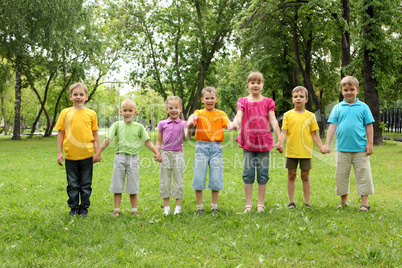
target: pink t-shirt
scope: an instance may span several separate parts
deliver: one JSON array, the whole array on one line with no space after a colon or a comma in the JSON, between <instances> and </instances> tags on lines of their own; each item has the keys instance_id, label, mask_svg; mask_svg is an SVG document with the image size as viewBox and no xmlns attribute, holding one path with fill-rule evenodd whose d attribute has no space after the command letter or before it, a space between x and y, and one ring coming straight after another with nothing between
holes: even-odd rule
<instances>
[{"instance_id":1,"label":"pink t-shirt","mask_svg":"<svg viewBox=\"0 0 402 268\"><path fill-rule=\"evenodd\" d=\"M269 117L269 111L275 111L275 103L272 99L264 97L264 99L260 102L250 102L247 97L243 97L238 100L237 105L237 110L240 110L244 113L242 121L240 133L236 140L239 144L239 147L245 149L249 151L259 151L264 152L269 151L273 148L274 144L273 138L270 130Z\"/></svg>"},{"instance_id":2,"label":"pink t-shirt","mask_svg":"<svg viewBox=\"0 0 402 268\"><path fill-rule=\"evenodd\" d=\"M165 151L183 151L183 136L184 130L186 127L186 121L183 121L178 118L177 119L173 121L169 118L165 120L161 121L158 125L158 131L162 133L163 137L163 142L162 147L161 149Z\"/></svg>"}]
</instances>

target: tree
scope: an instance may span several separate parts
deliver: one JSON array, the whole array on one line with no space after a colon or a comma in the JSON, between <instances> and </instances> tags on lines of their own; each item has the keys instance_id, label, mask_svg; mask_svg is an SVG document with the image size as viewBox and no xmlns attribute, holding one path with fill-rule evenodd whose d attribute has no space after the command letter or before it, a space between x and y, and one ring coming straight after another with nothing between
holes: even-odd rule
<instances>
[{"instance_id":1,"label":"tree","mask_svg":"<svg viewBox=\"0 0 402 268\"><path fill-rule=\"evenodd\" d=\"M48 58L57 58L57 53L60 47L67 45L65 36L73 36L79 31L78 26L81 20L75 19L81 14L83 2L82 0L16 0L14 1L2 1L0 8L0 42L0 55L12 65L15 71L15 108L14 131L12 139L16 140L20 139L21 99L21 91L23 87L23 68L31 59L37 56L44 56Z\"/></svg>"}]
</instances>

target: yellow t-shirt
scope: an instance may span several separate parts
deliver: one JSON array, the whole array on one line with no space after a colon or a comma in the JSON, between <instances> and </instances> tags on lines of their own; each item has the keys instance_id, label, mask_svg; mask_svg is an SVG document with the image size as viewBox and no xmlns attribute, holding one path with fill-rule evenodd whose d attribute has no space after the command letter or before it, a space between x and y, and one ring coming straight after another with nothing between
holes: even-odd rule
<instances>
[{"instance_id":1,"label":"yellow t-shirt","mask_svg":"<svg viewBox=\"0 0 402 268\"><path fill-rule=\"evenodd\" d=\"M56 129L63 131L65 131L63 146L65 154L65 158L69 160L79 160L86 159L93 156L94 151L93 142L94 141L93 132L98 130L96 114L94 111L86 108L77 110L72 107L63 109L56 124Z\"/></svg>"},{"instance_id":2,"label":"yellow t-shirt","mask_svg":"<svg viewBox=\"0 0 402 268\"><path fill-rule=\"evenodd\" d=\"M319 129L316 119L314 114L306 110L302 113L298 113L293 110L290 110L284 114L283 121L282 129L287 129L287 143L285 156L289 158L312 158L313 141L312 137L311 132L316 131Z\"/></svg>"},{"instance_id":3,"label":"yellow t-shirt","mask_svg":"<svg viewBox=\"0 0 402 268\"><path fill-rule=\"evenodd\" d=\"M224 136L223 129L227 127L227 125L230 121L226 113L223 111L216 109L212 112L206 111L205 109L195 110L194 114L198 117L195 123L197 124L197 128L195 138L200 141L216 142L220 142L224 141Z\"/></svg>"}]
</instances>

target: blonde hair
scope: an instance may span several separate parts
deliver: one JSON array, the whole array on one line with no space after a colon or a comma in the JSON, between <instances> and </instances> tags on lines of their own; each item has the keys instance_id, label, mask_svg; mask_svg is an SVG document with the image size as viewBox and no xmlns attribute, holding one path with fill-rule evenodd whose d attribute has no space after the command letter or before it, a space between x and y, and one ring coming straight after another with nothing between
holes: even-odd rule
<instances>
[{"instance_id":1,"label":"blonde hair","mask_svg":"<svg viewBox=\"0 0 402 268\"><path fill-rule=\"evenodd\" d=\"M355 77L351 76L346 76L341 80L340 84L342 89L343 86L348 84L351 85L355 86L358 90L359 88L359 82Z\"/></svg>"},{"instance_id":2,"label":"blonde hair","mask_svg":"<svg viewBox=\"0 0 402 268\"><path fill-rule=\"evenodd\" d=\"M202 95L203 97L206 92L210 93L214 93L216 97L217 95L217 91L214 87L208 86L203 89L202 90Z\"/></svg>"},{"instance_id":3,"label":"blonde hair","mask_svg":"<svg viewBox=\"0 0 402 268\"><path fill-rule=\"evenodd\" d=\"M305 93L305 97L308 98L308 91L305 87L301 86L296 86L292 91L292 96L294 92L300 92L298 91Z\"/></svg>"},{"instance_id":4,"label":"blonde hair","mask_svg":"<svg viewBox=\"0 0 402 268\"><path fill-rule=\"evenodd\" d=\"M176 96L171 96L167 98L166 101L166 108L167 106L169 101L177 101L181 104L179 105L182 106L182 99L180 97ZM182 112L180 112L179 118L182 120L184 120L184 117ZM169 113L167 113L167 118L169 118Z\"/></svg>"},{"instance_id":5,"label":"blonde hair","mask_svg":"<svg viewBox=\"0 0 402 268\"><path fill-rule=\"evenodd\" d=\"M262 74L259 72L251 72L248 77L247 83L251 82L252 81L256 81L264 83L264 79Z\"/></svg>"},{"instance_id":6,"label":"blonde hair","mask_svg":"<svg viewBox=\"0 0 402 268\"><path fill-rule=\"evenodd\" d=\"M125 105L134 105L135 110L136 108L136 104L133 100L129 99L124 99L126 100L123 100L120 106L123 107Z\"/></svg>"},{"instance_id":7,"label":"blonde hair","mask_svg":"<svg viewBox=\"0 0 402 268\"><path fill-rule=\"evenodd\" d=\"M81 88L86 92L84 93L88 94L88 90L86 85L83 83L75 83L71 85L69 89L71 95L73 91L73 90L77 88Z\"/></svg>"}]
</instances>

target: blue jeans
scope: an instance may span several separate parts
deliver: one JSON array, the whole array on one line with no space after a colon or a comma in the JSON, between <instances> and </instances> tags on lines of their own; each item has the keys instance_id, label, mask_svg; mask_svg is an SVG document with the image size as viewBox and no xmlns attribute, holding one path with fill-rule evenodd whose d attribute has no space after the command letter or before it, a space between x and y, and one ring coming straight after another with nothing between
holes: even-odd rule
<instances>
[{"instance_id":1,"label":"blue jeans","mask_svg":"<svg viewBox=\"0 0 402 268\"><path fill-rule=\"evenodd\" d=\"M223 165L222 150L222 146L220 142L211 142L197 141L195 153L194 166L194 173L192 187L195 190L205 190L207 170L209 166L209 178L208 187L210 190L219 191L223 189Z\"/></svg>"},{"instance_id":2,"label":"blue jeans","mask_svg":"<svg viewBox=\"0 0 402 268\"><path fill-rule=\"evenodd\" d=\"M92 182L93 166L92 157L86 159L80 160L65 160L66 171L67 177L67 193L69 197L67 202L72 211L80 214L84 213L88 213L88 209L90 205L90 198L92 190L91 186ZM81 198L81 204L79 203Z\"/></svg>"},{"instance_id":3,"label":"blue jeans","mask_svg":"<svg viewBox=\"0 0 402 268\"><path fill-rule=\"evenodd\" d=\"M244 184L253 184L255 180L255 170L257 170L257 180L258 184L263 185L267 184L269 177L269 151L265 152L255 151L249 151L243 148L243 172L242 176L243 178Z\"/></svg>"}]
</instances>

